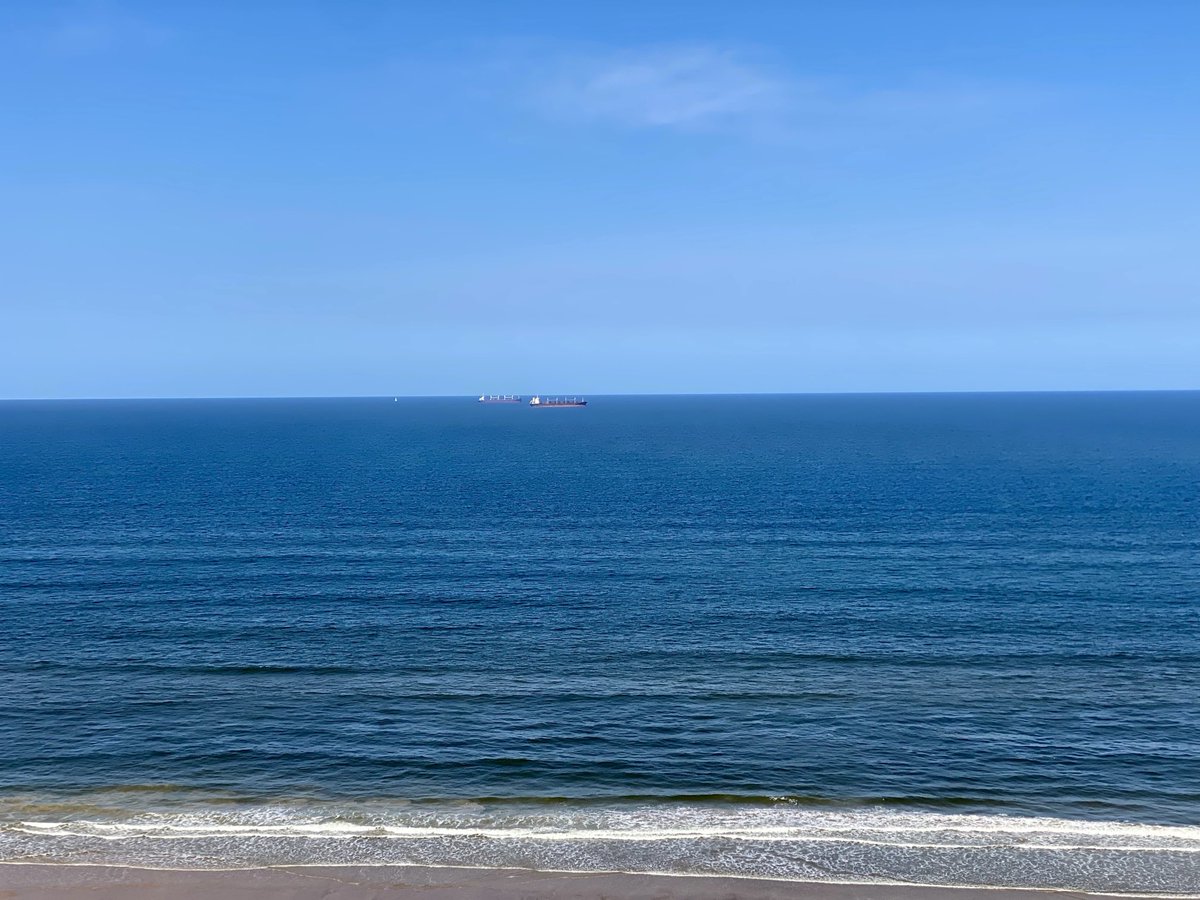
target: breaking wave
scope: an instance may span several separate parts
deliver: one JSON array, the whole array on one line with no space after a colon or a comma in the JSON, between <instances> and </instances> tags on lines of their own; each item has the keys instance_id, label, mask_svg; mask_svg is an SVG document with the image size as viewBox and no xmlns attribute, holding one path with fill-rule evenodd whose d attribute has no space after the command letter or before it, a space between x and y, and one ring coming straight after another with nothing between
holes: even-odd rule
<instances>
[{"instance_id":1,"label":"breaking wave","mask_svg":"<svg viewBox=\"0 0 1200 900\"><path fill-rule=\"evenodd\" d=\"M122 804L120 794L62 802L12 797L0 804L0 861L12 862L100 863L175 868L220 868L274 865L441 865L739 876L827 882L915 883L928 885L1053 888L1147 895L1200 896L1200 827L898 810L882 806L841 809L795 802L665 801L588 802L560 800L394 801L258 803L211 802Z\"/></svg>"}]
</instances>

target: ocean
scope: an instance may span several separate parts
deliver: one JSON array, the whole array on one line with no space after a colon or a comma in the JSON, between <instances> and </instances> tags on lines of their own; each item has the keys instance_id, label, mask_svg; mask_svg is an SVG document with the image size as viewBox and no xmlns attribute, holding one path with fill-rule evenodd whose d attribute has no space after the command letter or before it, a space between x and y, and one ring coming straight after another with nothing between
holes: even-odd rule
<instances>
[{"instance_id":1,"label":"ocean","mask_svg":"<svg viewBox=\"0 0 1200 900\"><path fill-rule=\"evenodd\" d=\"M0 860L206 868L274 864L400 863L738 875L822 881L1052 887L1200 896L1200 393L594 397L586 410L477 405L472 398L0 402Z\"/></svg>"}]
</instances>

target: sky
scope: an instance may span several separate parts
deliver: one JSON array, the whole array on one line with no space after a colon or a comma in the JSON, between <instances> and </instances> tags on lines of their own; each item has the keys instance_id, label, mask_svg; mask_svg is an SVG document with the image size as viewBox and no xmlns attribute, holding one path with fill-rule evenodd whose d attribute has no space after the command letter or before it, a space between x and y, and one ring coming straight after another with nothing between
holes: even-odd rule
<instances>
[{"instance_id":1,"label":"sky","mask_svg":"<svg viewBox=\"0 0 1200 900\"><path fill-rule=\"evenodd\" d=\"M5 2L0 5L0 398L411 395L459 394L1168 389L1200 389L1200 2L800 2L521 2L174 2Z\"/></svg>"}]
</instances>

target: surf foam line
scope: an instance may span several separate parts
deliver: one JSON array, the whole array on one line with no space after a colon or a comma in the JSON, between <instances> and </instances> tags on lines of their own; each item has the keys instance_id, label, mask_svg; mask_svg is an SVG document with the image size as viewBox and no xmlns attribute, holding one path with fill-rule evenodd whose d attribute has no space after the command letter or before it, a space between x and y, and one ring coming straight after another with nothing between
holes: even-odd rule
<instances>
[{"instance_id":1,"label":"surf foam line","mask_svg":"<svg viewBox=\"0 0 1200 900\"><path fill-rule=\"evenodd\" d=\"M878 808L831 811L782 806L770 808L663 804L596 806L588 804L552 811L517 803L409 804L397 803L299 803L250 807L112 808L62 815L39 802L37 818L28 804L0 805L0 861L201 869L307 865L412 865L740 877L819 882L1057 889L1115 894L1200 897L1200 827L983 815L901 812Z\"/></svg>"},{"instance_id":2,"label":"surf foam line","mask_svg":"<svg viewBox=\"0 0 1200 900\"><path fill-rule=\"evenodd\" d=\"M493 838L595 839L600 840L725 838L755 840L786 839L873 841L885 845L954 846L1009 845L1094 849L1200 850L1200 827L989 815L907 813L883 810L828 812L785 807L740 809L698 806L580 808L567 812L532 810L518 805L383 809L342 805L327 809L315 804L288 806L268 805L231 810L199 809L185 812L147 809L114 811L112 817L39 820L20 815L24 809L0 810L0 830L26 830L32 834L71 836L223 836L227 835L451 837L472 835Z\"/></svg>"},{"instance_id":3,"label":"surf foam line","mask_svg":"<svg viewBox=\"0 0 1200 900\"><path fill-rule=\"evenodd\" d=\"M12 831L48 837L88 837L106 840L121 840L133 837L157 839L189 839L231 837L286 837L322 839L343 837L412 840L438 837L554 841L683 841L713 838L744 841L815 842L843 843L912 849L984 849L989 845L977 843L890 841L870 837L823 834L781 826L733 830L713 829L705 830L629 829L615 830L585 829L564 831L524 828L425 827L355 825L347 823L322 823L283 825L230 825L226 826L110 823L81 821L76 823L22 822L9 827ZM1166 844L1036 843L1028 841L990 845L1015 850L1200 853L1199 837L1194 844ZM990 834L1019 833L994 831ZM944 829L963 832L967 829Z\"/></svg>"}]
</instances>

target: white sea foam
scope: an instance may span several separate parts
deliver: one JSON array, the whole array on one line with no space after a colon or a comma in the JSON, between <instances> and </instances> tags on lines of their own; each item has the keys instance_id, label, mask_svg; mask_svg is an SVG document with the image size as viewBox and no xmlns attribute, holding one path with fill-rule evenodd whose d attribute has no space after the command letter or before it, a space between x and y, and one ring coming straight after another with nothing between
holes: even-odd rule
<instances>
[{"instance_id":1,"label":"white sea foam","mask_svg":"<svg viewBox=\"0 0 1200 900\"><path fill-rule=\"evenodd\" d=\"M191 868L285 864L401 864L515 866L582 871L609 870L751 876L822 881L860 881L1070 888L1097 891L1200 895L1200 827L1026 817L900 811L884 807L835 810L788 803L635 803L593 804L493 802L223 805L129 809L92 805L76 815L30 815L30 804L0 802L0 860L99 862ZM52 812L40 803L33 812Z\"/></svg>"},{"instance_id":2,"label":"white sea foam","mask_svg":"<svg viewBox=\"0 0 1200 900\"><path fill-rule=\"evenodd\" d=\"M50 836L94 836L118 839L134 835L163 838L237 835L287 837L368 836L386 838L477 837L494 839L573 840L689 840L703 838L762 841L785 840L835 841L909 847L974 847L1000 845L1021 849L1165 850L1200 853L1200 828L992 816L883 816L867 814L773 816L787 821L752 823L743 821L746 816L715 815L684 808L673 813L683 820L673 827L664 827L661 815L594 812L585 816L544 816L545 822L534 824L526 814L509 826L484 824L462 815L449 824L359 824L338 820L301 820L271 824L246 821L226 815L174 815L148 814L140 821L16 822L9 828ZM767 819L771 813L756 810L756 818ZM697 821L687 822L689 811ZM613 818L624 820L615 828Z\"/></svg>"}]
</instances>

